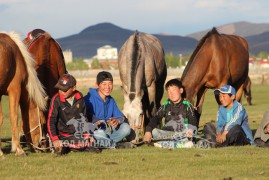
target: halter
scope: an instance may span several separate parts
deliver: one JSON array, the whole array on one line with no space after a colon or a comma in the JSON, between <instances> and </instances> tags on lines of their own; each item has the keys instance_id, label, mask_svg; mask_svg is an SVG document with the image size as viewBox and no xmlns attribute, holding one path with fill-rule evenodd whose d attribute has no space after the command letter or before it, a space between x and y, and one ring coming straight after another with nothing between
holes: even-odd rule
<instances>
[{"instance_id":1,"label":"halter","mask_svg":"<svg viewBox=\"0 0 269 180\"><path fill-rule=\"evenodd\" d=\"M39 145L44 139L45 141L45 137L43 136L42 129L41 120L39 110L39 108L37 108L38 119L39 121L38 120L38 125L33 128L29 130L29 132L22 134L20 134L24 136L30 134L35 131L35 130L39 128L40 136L38 143ZM32 143L30 141L29 144L30 144L34 147L33 148L40 150L45 150L49 148L40 148Z\"/></svg>"}]
</instances>

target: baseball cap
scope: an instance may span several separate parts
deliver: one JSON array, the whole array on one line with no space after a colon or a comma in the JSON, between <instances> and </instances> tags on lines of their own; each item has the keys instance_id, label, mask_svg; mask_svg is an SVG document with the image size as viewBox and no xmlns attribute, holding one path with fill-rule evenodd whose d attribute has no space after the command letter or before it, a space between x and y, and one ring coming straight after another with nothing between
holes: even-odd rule
<instances>
[{"instance_id":1,"label":"baseball cap","mask_svg":"<svg viewBox=\"0 0 269 180\"><path fill-rule=\"evenodd\" d=\"M230 85L227 85L227 84L223 86L219 89L216 89L214 92L216 96L217 94L218 96L219 92L226 94L229 94L236 95L236 92L234 88Z\"/></svg>"},{"instance_id":2,"label":"baseball cap","mask_svg":"<svg viewBox=\"0 0 269 180\"><path fill-rule=\"evenodd\" d=\"M113 81L113 77L112 77L111 73L110 73L106 71L102 71L98 73L97 78L97 82L98 86L101 82L106 81Z\"/></svg>"},{"instance_id":3,"label":"baseball cap","mask_svg":"<svg viewBox=\"0 0 269 180\"><path fill-rule=\"evenodd\" d=\"M68 91L68 90L76 85L76 80L72 75L68 74L63 74L60 78L55 86L55 88L59 88L57 89L61 90L65 92Z\"/></svg>"}]
</instances>

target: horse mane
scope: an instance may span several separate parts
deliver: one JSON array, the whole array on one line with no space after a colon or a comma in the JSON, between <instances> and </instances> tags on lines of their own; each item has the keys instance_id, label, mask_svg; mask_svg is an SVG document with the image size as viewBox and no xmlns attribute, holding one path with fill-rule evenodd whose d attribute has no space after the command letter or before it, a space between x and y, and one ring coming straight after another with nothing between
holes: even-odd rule
<instances>
[{"instance_id":1,"label":"horse mane","mask_svg":"<svg viewBox=\"0 0 269 180\"><path fill-rule=\"evenodd\" d=\"M45 90L44 89L42 85L38 79L37 74L34 68L35 61L34 60L30 53L27 51L26 47L21 40L19 36L19 35L14 32L10 32L12 33L7 33L10 37L17 45L19 48L21 52L26 64L28 75L28 79L26 87L28 91L29 95L29 98L35 101L36 105L42 110L45 110L46 108L46 101L44 97L46 96Z\"/></svg>"},{"instance_id":2,"label":"horse mane","mask_svg":"<svg viewBox=\"0 0 269 180\"><path fill-rule=\"evenodd\" d=\"M205 42L208 37L214 34L219 34L216 28L217 27L213 27L211 31L209 31L206 35L205 34L202 38L198 43L194 51L191 56L189 61L183 73L182 77L184 77L188 71L194 59L194 58L201 48Z\"/></svg>"},{"instance_id":3,"label":"horse mane","mask_svg":"<svg viewBox=\"0 0 269 180\"><path fill-rule=\"evenodd\" d=\"M135 78L137 71L137 67L139 54L139 50L138 37L139 33L137 30L134 34L134 37L132 53L131 57L132 61L131 68L131 81L130 92L135 92L136 88L135 86L135 82L136 78ZM132 100L135 98L135 93L131 93L129 97L131 101Z\"/></svg>"}]
</instances>

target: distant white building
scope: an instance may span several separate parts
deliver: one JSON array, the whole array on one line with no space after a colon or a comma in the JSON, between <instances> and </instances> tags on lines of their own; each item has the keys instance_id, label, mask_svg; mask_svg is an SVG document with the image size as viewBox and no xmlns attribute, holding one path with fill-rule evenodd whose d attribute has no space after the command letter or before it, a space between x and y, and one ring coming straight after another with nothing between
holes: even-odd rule
<instances>
[{"instance_id":1,"label":"distant white building","mask_svg":"<svg viewBox=\"0 0 269 180\"><path fill-rule=\"evenodd\" d=\"M69 48L68 50L63 51L63 55L65 60L65 64L72 62L73 59L72 52Z\"/></svg>"},{"instance_id":2,"label":"distant white building","mask_svg":"<svg viewBox=\"0 0 269 180\"><path fill-rule=\"evenodd\" d=\"M97 58L99 61L106 60L117 60L118 58L118 53L117 48L113 48L113 47L109 45L106 45L97 49Z\"/></svg>"}]
</instances>

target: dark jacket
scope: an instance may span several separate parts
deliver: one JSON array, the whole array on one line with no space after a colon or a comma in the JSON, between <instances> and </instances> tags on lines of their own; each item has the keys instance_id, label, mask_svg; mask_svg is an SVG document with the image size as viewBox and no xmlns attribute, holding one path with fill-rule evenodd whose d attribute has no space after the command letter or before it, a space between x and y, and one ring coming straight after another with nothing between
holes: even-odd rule
<instances>
[{"instance_id":1,"label":"dark jacket","mask_svg":"<svg viewBox=\"0 0 269 180\"><path fill-rule=\"evenodd\" d=\"M165 118L164 125L165 126L161 129L168 130L174 130L169 126L169 122L173 120L178 122L182 125L186 126L190 124L194 126L195 127L197 127L198 123L197 124L197 119L195 116L193 107L189 102L185 100L181 100L179 103L175 104L169 100L167 100L159 109L154 117L151 119L146 128L146 132L150 132L155 128L162 122L162 118Z\"/></svg>"},{"instance_id":2,"label":"dark jacket","mask_svg":"<svg viewBox=\"0 0 269 180\"><path fill-rule=\"evenodd\" d=\"M55 94L51 101L47 123L48 132L50 137L52 141L59 140L59 135L64 137L73 136L76 131L75 127L73 124L67 125L67 122L73 118L76 119L82 119L81 115L85 116L86 112L86 109L84 101L83 96L80 92L76 91L75 92L74 99L72 107L66 100L66 99L60 96L59 93Z\"/></svg>"}]
</instances>

